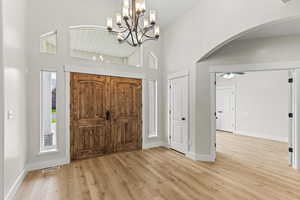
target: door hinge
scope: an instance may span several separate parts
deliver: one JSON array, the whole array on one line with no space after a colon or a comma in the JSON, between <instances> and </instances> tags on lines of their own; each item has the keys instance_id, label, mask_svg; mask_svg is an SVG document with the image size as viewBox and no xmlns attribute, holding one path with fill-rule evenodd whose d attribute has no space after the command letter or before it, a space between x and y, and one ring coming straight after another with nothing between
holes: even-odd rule
<instances>
[{"instance_id":1,"label":"door hinge","mask_svg":"<svg viewBox=\"0 0 300 200\"><path fill-rule=\"evenodd\" d=\"M214 83L216 86L216 81Z\"/></svg>"},{"instance_id":2,"label":"door hinge","mask_svg":"<svg viewBox=\"0 0 300 200\"><path fill-rule=\"evenodd\" d=\"M293 118L293 113L289 113L288 116L289 118Z\"/></svg>"},{"instance_id":3,"label":"door hinge","mask_svg":"<svg viewBox=\"0 0 300 200\"><path fill-rule=\"evenodd\" d=\"M217 145L215 142L215 145L214 143L216 149Z\"/></svg>"},{"instance_id":4,"label":"door hinge","mask_svg":"<svg viewBox=\"0 0 300 200\"><path fill-rule=\"evenodd\" d=\"M288 83L293 83L293 78L289 78L288 81Z\"/></svg>"},{"instance_id":5,"label":"door hinge","mask_svg":"<svg viewBox=\"0 0 300 200\"><path fill-rule=\"evenodd\" d=\"M170 84L169 86L170 90L172 88Z\"/></svg>"},{"instance_id":6,"label":"door hinge","mask_svg":"<svg viewBox=\"0 0 300 200\"><path fill-rule=\"evenodd\" d=\"M289 153L293 153L293 148L290 147L288 150L289 150Z\"/></svg>"},{"instance_id":7,"label":"door hinge","mask_svg":"<svg viewBox=\"0 0 300 200\"><path fill-rule=\"evenodd\" d=\"M169 135L169 140L171 140L171 135Z\"/></svg>"},{"instance_id":8,"label":"door hinge","mask_svg":"<svg viewBox=\"0 0 300 200\"><path fill-rule=\"evenodd\" d=\"M171 114L171 110L169 110L169 114Z\"/></svg>"}]
</instances>

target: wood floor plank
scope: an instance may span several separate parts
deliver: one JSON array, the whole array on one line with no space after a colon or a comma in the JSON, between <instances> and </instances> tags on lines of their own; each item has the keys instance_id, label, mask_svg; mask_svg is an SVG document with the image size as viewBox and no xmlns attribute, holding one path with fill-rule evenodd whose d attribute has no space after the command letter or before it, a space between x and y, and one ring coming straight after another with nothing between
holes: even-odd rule
<instances>
[{"instance_id":1,"label":"wood floor plank","mask_svg":"<svg viewBox=\"0 0 300 200\"><path fill-rule=\"evenodd\" d=\"M288 166L287 144L273 141L235 135L218 131L217 138L217 163L209 163L192 161L180 153L164 148L154 148L154 149L120 153L79 161L63 166L57 171L46 173L39 171L29 172L17 195L17 200L139 200L251 200L300 200L300 172L295 170Z\"/></svg>"}]
</instances>

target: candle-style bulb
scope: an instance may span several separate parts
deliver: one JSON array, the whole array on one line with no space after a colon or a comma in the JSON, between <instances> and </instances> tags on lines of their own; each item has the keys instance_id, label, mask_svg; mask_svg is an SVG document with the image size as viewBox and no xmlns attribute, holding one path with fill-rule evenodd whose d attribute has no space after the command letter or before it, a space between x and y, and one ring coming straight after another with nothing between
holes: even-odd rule
<instances>
[{"instance_id":1,"label":"candle-style bulb","mask_svg":"<svg viewBox=\"0 0 300 200\"><path fill-rule=\"evenodd\" d=\"M154 34L156 39L157 37L157 40L160 36L160 28L157 24L154 29Z\"/></svg>"},{"instance_id":2,"label":"candle-style bulb","mask_svg":"<svg viewBox=\"0 0 300 200\"><path fill-rule=\"evenodd\" d=\"M122 11L123 17L125 20L129 19L129 8L127 7L123 7L123 13Z\"/></svg>"},{"instance_id":3,"label":"candle-style bulb","mask_svg":"<svg viewBox=\"0 0 300 200\"><path fill-rule=\"evenodd\" d=\"M141 10L142 12L146 12L146 5L145 0L143 0L143 2L141 4Z\"/></svg>"},{"instance_id":4,"label":"candle-style bulb","mask_svg":"<svg viewBox=\"0 0 300 200\"><path fill-rule=\"evenodd\" d=\"M156 11L152 10L150 12L150 22L153 26L156 22Z\"/></svg>"},{"instance_id":5,"label":"candle-style bulb","mask_svg":"<svg viewBox=\"0 0 300 200\"><path fill-rule=\"evenodd\" d=\"M145 18L144 21L144 28L148 28L149 26L149 22L147 18Z\"/></svg>"},{"instance_id":6,"label":"candle-style bulb","mask_svg":"<svg viewBox=\"0 0 300 200\"><path fill-rule=\"evenodd\" d=\"M120 33L118 33L117 38L119 42L122 42L123 40L124 39L122 34Z\"/></svg>"},{"instance_id":7,"label":"candle-style bulb","mask_svg":"<svg viewBox=\"0 0 300 200\"><path fill-rule=\"evenodd\" d=\"M122 19L121 14L117 13L116 16L116 23L119 27L122 23Z\"/></svg>"},{"instance_id":8,"label":"candle-style bulb","mask_svg":"<svg viewBox=\"0 0 300 200\"><path fill-rule=\"evenodd\" d=\"M129 0L124 0L123 3L123 7L125 7L129 9L130 5L129 4Z\"/></svg>"},{"instance_id":9,"label":"candle-style bulb","mask_svg":"<svg viewBox=\"0 0 300 200\"><path fill-rule=\"evenodd\" d=\"M106 25L108 30L111 31L112 31L113 23L113 21L111 17L107 18L107 20Z\"/></svg>"}]
</instances>

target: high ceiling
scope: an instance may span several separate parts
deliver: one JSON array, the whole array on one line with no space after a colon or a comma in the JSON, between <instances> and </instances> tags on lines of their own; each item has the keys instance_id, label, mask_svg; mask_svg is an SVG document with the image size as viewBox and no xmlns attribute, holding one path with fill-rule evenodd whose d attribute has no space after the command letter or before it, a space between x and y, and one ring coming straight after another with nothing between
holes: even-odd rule
<instances>
[{"instance_id":1,"label":"high ceiling","mask_svg":"<svg viewBox=\"0 0 300 200\"><path fill-rule=\"evenodd\" d=\"M273 23L275 24L268 25L260 29L249 33L244 36L243 36L239 39L250 39L261 38L270 37L283 36L296 35L300 35L300 19L295 19L291 20L279 23Z\"/></svg>"},{"instance_id":2,"label":"high ceiling","mask_svg":"<svg viewBox=\"0 0 300 200\"><path fill-rule=\"evenodd\" d=\"M171 22L178 17L186 12L199 2L199 0L146 0L147 6L149 10L149 8L157 10L159 23L160 25L164 26Z\"/></svg>"}]
</instances>

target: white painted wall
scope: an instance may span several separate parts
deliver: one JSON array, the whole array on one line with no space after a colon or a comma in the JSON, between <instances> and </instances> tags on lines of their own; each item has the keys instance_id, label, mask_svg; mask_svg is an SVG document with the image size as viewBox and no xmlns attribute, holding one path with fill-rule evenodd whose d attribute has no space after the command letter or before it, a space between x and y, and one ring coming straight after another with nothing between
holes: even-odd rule
<instances>
[{"instance_id":1,"label":"white painted wall","mask_svg":"<svg viewBox=\"0 0 300 200\"><path fill-rule=\"evenodd\" d=\"M106 17L110 16L117 12L121 7L121 0L120 4L110 0L90 0L86 1L78 0L55 0L49 1L29 0L29 7L28 11L29 15L29 41L30 45L29 52L29 62L28 95L31 99L28 102L28 118L29 132L28 164L29 168L34 168L47 165L49 163L61 163L67 161L66 146L65 107L66 94L65 87L65 75L63 67L65 65L86 66L92 69L107 70L111 70L115 72L136 73L143 73L147 79L159 79L159 87L161 87L161 71L152 70L144 66L143 68L131 67L110 64L104 65L90 61L69 57L69 26L84 25L105 25ZM40 124L39 125L40 114L39 99L40 101L39 78L39 71L42 69L56 70L58 72L57 77L58 82L57 97L57 104L58 120L57 124L58 136L58 147L59 151L52 153L39 155L39 146ZM51 31L57 29L58 33L57 55L53 55L39 54L39 38L41 34ZM151 50L157 54L160 61L160 42L156 43L150 43L146 44L144 50L145 54ZM149 145L160 143L162 142L163 134L160 133L158 137L154 138L145 138L145 143ZM159 130L162 125L161 120L159 120ZM160 94L163 91L159 89ZM147 103L147 96L145 100Z\"/></svg>"},{"instance_id":2,"label":"white painted wall","mask_svg":"<svg viewBox=\"0 0 300 200\"><path fill-rule=\"evenodd\" d=\"M202 0L193 9L178 18L171 24L163 30L163 50L164 64L166 75L171 72L189 69L191 74L190 85L191 94L190 99L190 114L191 112L190 127L191 141L190 151L195 154L214 157L212 156L213 149L211 141L210 99L209 68L207 64L203 63L194 64L199 60L211 52L239 35L248 31L253 28L270 22L300 15L300 1L292 1L288 4L284 4L280 1L266 0L242 0L238 1L234 0L218 0L214 1ZM164 94L167 94L167 84L165 81ZM167 120L167 108L163 119Z\"/></svg>"},{"instance_id":3,"label":"white painted wall","mask_svg":"<svg viewBox=\"0 0 300 200\"><path fill-rule=\"evenodd\" d=\"M4 191L6 195L8 193L11 187L15 182L17 178L24 170L26 161L27 143L26 110L26 52L26 1L10 0L3 0L3 27L4 31L3 35L4 47L3 51L4 51L5 98L5 167L4 177L5 185ZM8 119L6 114L10 109L14 114L12 119Z\"/></svg>"},{"instance_id":4,"label":"white painted wall","mask_svg":"<svg viewBox=\"0 0 300 200\"><path fill-rule=\"evenodd\" d=\"M0 0L0 47L0 114L1 112L0 119L0 199L4 199L4 80L3 51L3 11L2 0Z\"/></svg>"},{"instance_id":5,"label":"white painted wall","mask_svg":"<svg viewBox=\"0 0 300 200\"><path fill-rule=\"evenodd\" d=\"M232 86L236 87L235 97L236 95L236 127L234 133L238 134L286 142L288 141L288 117L287 119L289 98L288 97L288 71L263 71L261 72L248 72L244 75L240 76L236 76L236 78L230 80L217 76L217 87Z\"/></svg>"}]
</instances>

